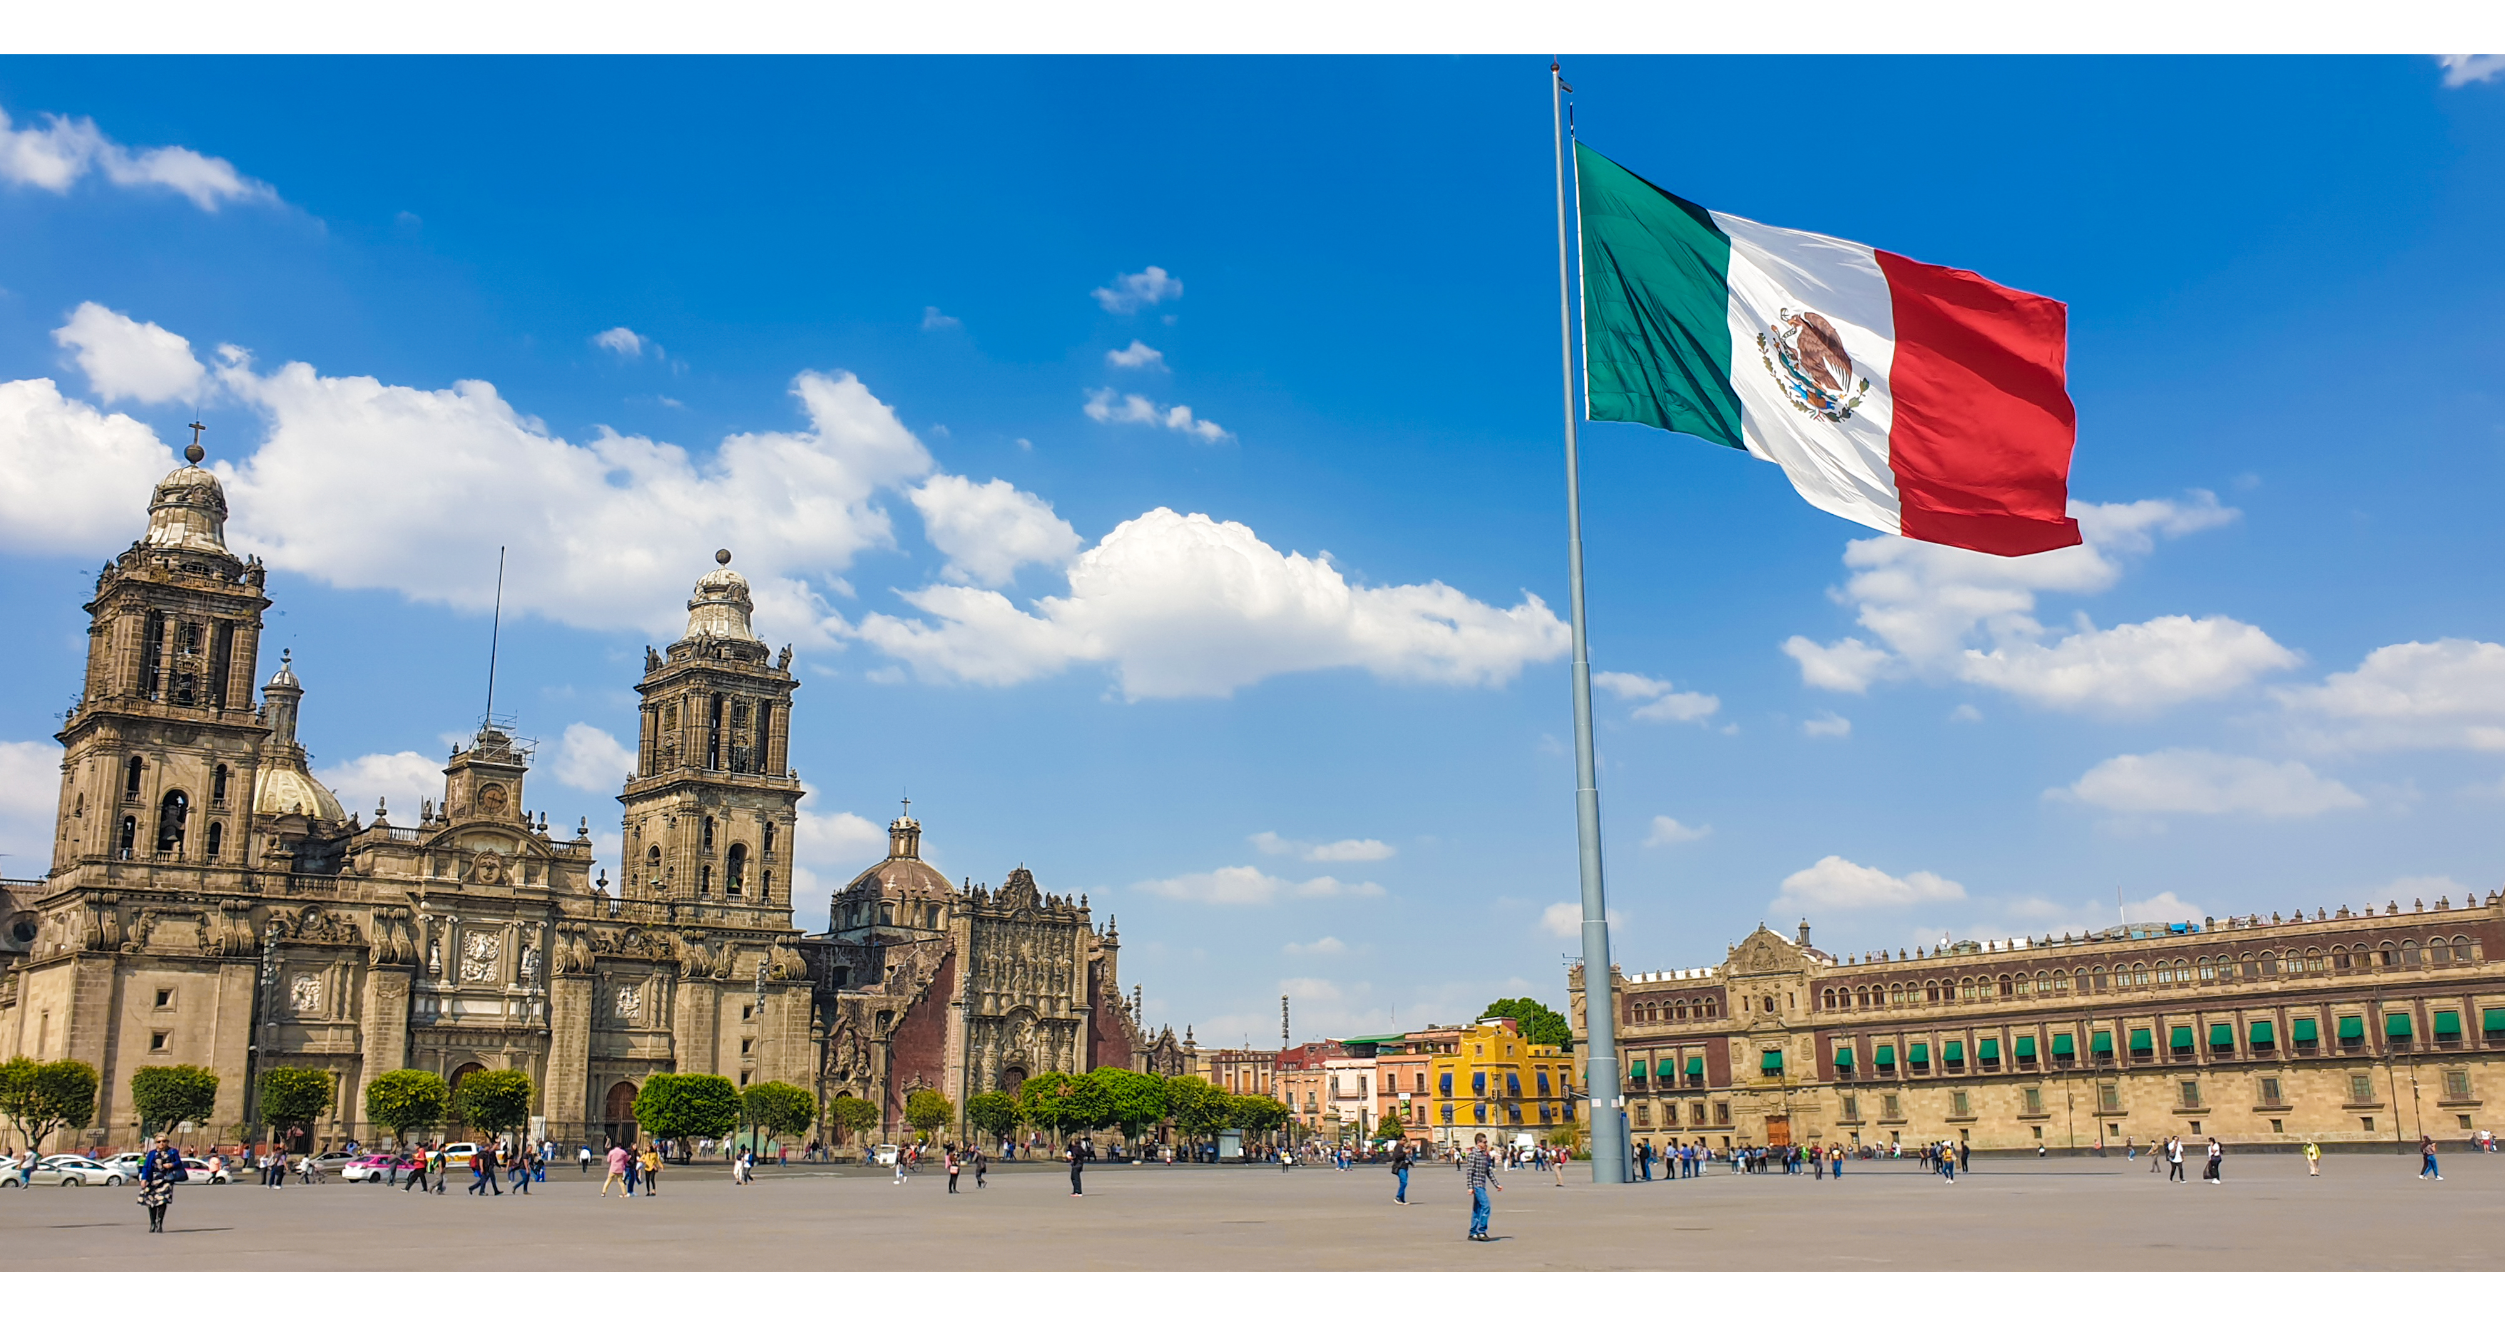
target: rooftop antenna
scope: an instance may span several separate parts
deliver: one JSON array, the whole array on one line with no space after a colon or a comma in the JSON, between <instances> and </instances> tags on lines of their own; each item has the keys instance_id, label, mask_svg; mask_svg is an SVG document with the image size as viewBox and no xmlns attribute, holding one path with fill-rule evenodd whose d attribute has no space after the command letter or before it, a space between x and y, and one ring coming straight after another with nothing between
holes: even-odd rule
<instances>
[{"instance_id":1,"label":"rooftop antenna","mask_svg":"<svg viewBox=\"0 0 2505 1326\"><path fill-rule=\"evenodd\" d=\"M506 547L500 544L498 569L493 614L491 621L491 646L490 665L487 683L486 710L482 720L482 729L494 726L493 701L497 660L500 640L501 592L505 573Z\"/></svg>"},{"instance_id":2,"label":"rooftop antenna","mask_svg":"<svg viewBox=\"0 0 2505 1326\"><path fill-rule=\"evenodd\" d=\"M2128 926L2127 912L2124 907L2122 886L2118 883L2116 887L2118 916L2126 930Z\"/></svg>"},{"instance_id":3,"label":"rooftop antenna","mask_svg":"<svg viewBox=\"0 0 2505 1326\"><path fill-rule=\"evenodd\" d=\"M1281 998L1282 1020L1282 1052L1286 1050L1290 1044L1289 996L1283 994Z\"/></svg>"}]
</instances>

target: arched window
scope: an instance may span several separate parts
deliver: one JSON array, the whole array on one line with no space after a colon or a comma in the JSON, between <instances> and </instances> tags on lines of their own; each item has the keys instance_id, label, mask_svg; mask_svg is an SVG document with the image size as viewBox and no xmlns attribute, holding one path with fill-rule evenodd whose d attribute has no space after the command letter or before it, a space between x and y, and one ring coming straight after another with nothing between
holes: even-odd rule
<instances>
[{"instance_id":1,"label":"arched window","mask_svg":"<svg viewBox=\"0 0 2505 1326\"><path fill-rule=\"evenodd\" d=\"M159 822L155 851L160 854L179 854L184 842L189 807L187 795L178 788L166 792L160 803Z\"/></svg>"},{"instance_id":2,"label":"arched window","mask_svg":"<svg viewBox=\"0 0 2505 1326\"><path fill-rule=\"evenodd\" d=\"M1686 1000L1674 1000L1672 1007L1672 1016L1674 1020L1685 1020L1688 1016Z\"/></svg>"},{"instance_id":3,"label":"arched window","mask_svg":"<svg viewBox=\"0 0 2505 1326\"><path fill-rule=\"evenodd\" d=\"M2396 965L2396 953L2395 946L2387 940L2381 946L2377 954L2377 965L2386 968Z\"/></svg>"},{"instance_id":4,"label":"arched window","mask_svg":"<svg viewBox=\"0 0 2505 1326\"><path fill-rule=\"evenodd\" d=\"M715 820L711 817L705 817L702 823L701 840L701 850L709 855L714 850L715 838Z\"/></svg>"},{"instance_id":5,"label":"arched window","mask_svg":"<svg viewBox=\"0 0 2505 1326\"><path fill-rule=\"evenodd\" d=\"M774 855L777 831L777 826L769 821L764 824L762 832L762 853L765 859L771 860Z\"/></svg>"},{"instance_id":6,"label":"arched window","mask_svg":"<svg viewBox=\"0 0 2505 1326\"><path fill-rule=\"evenodd\" d=\"M2414 968L2420 965L2420 956L2418 944L2413 940L2404 940L2400 948L2402 966Z\"/></svg>"},{"instance_id":7,"label":"arched window","mask_svg":"<svg viewBox=\"0 0 2505 1326\"><path fill-rule=\"evenodd\" d=\"M136 799L141 791L145 765L140 757L134 756L127 761L125 771L125 797L131 799Z\"/></svg>"},{"instance_id":8,"label":"arched window","mask_svg":"<svg viewBox=\"0 0 2505 1326\"><path fill-rule=\"evenodd\" d=\"M206 859L213 862L221 858L224 833L222 822L213 821L208 827L206 838Z\"/></svg>"},{"instance_id":9,"label":"arched window","mask_svg":"<svg viewBox=\"0 0 2505 1326\"><path fill-rule=\"evenodd\" d=\"M883 903L879 905L880 924L887 925L893 925L895 921L893 903Z\"/></svg>"},{"instance_id":10,"label":"arched window","mask_svg":"<svg viewBox=\"0 0 2505 1326\"><path fill-rule=\"evenodd\" d=\"M647 849L646 858L649 887L659 890L662 880L662 856L660 847L656 845Z\"/></svg>"},{"instance_id":11,"label":"arched window","mask_svg":"<svg viewBox=\"0 0 2505 1326\"><path fill-rule=\"evenodd\" d=\"M116 851L119 858L127 860L134 855L138 822L135 817L126 815L121 820Z\"/></svg>"},{"instance_id":12,"label":"arched window","mask_svg":"<svg viewBox=\"0 0 2505 1326\"><path fill-rule=\"evenodd\" d=\"M773 871L769 868L761 871L760 888L760 898L769 903L773 900Z\"/></svg>"},{"instance_id":13,"label":"arched window","mask_svg":"<svg viewBox=\"0 0 2505 1326\"><path fill-rule=\"evenodd\" d=\"M213 805L222 805L227 801L229 778L229 767L223 764L217 764L213 771L211 783L211 796Z\"/></svg>"},{"instance_id":14,"label":"arched window","mask_svg":"<svg viewBox=\"0 0 2505 1326\"><path fill-rule=\"evenodd\" d=\"M743 896L746 882L747 848L745 844L734 843L728 850L725 879L727 896L736 897Z\"/></svg>"},{"instance_id":15,"label":"arched window","mask_svg":"<svg viewBox=\"0 0 2505 1326\"><path fill-rule=\"evenodd\" d=\"M712 879L712 868L710 864L699 865L698 893L700 897L709 896Z\"/></svg>"},{"instance_id":16,"label":"arched window","mask_svg":"<svg viewBox=\"0 0 2505 1326\"><path fill-rule=\"evenodd\" d=\"M2100 992L2108 989L2107 974L2102 965L2092 968L2087 979L2092 982L2093 989Z\"/></svg>"},{"instance_id":17,"label":"arched window","mask_svg":"<svg viewBox=\"0 0 2505 1326\"><path fill-rule=\"evenodd\" d=\"M2017 979L2004 974L2000 979L2000 993L2003 998L2015 997L2019 992L2019 985Z\"/></svg>"},{"instance_id":18,"label":"arched window","mask_svg":"<svg viewBox=\"0 0 2505 1326\"><path fill-rule=\"evenodd\" d=\"M1924 989L1924 1001L1930 1003L1939 1002L1940 998L1939 988L1936 981L1926 981Z\"/></svg>"},{"instance_id":19,"label":"arched window","mask_svg":"<svg viewBox=\"0 0 2505 1326\"><path fill-rule=\"evenodd\" d=\"M2351 970L2352 959L2344 945L2334 945L2330 951L2330 967L2336 973Z\"/></svg>"},{"instance_id":20,"label":"arched window","mask_svg":"<svg viewBox=\"0 0 2505 1326\"><path fill-rule=\"evenodd\" d=\"M1975 984L1971 977L1961 981L1957 993L1957 999L1962 1000L1971 1000L1976 997Z\"/></svg>"}]
</instances>

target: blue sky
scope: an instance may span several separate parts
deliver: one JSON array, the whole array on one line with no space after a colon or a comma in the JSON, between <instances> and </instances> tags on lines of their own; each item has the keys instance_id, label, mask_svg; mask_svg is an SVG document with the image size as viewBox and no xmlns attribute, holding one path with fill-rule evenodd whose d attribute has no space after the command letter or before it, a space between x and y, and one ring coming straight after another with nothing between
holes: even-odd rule
<instances>
[{"instance_id":1,"label":"blue sky","mask_svg":"<svg viewBox=\"0 0 2505 1326\"><path fill-rule=\"evenodd\" d=\"M1284 989L1311 1035L1459 1017L1506 993L1561 999L1574 873L1548 116L1541 60L547 60L0 60L0 603L20 625L0 738L0 871L26 875L49 836L56 717L77 686L92 566L137 533L147 490L196 415L229 479L236 541L272 562L270 645L296 649L315 760L351 806L411 805L480 708L496 545L514 547L498 707L541 741L534 804L615 842L614 790L642 645L674 637L687 587L725 544L760 587L760 631L801 653L795 760L810 786L803 924L879 850L876 828L909 790L940 868L991 883L1018 864L1122 917L1126 978L1146 985L1151 1019L1263 1044ZM1879 539L1800 504L1775 468L1693 441L1612 424L1586 432L1587 538L1616 945L1629 970L1708 963L1761 919L1849 950L2110 924L2119 896L2137 920L2361 904L2494 888L2505 787L2505 650L2495 608L2505 280L2505 76L2427 59L1568 59L1587 142L1710 207L1962 266L2069 302L2083 548L2012 563Z\"/></svg>"}]
</instances>

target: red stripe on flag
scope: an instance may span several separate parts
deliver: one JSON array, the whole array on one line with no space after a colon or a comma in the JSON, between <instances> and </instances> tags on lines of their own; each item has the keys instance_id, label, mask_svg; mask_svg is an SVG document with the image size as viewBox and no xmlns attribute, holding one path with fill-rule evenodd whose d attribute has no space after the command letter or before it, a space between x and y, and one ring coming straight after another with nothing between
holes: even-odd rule
<instances>
[{"instance_id":1,"label":"red stripe on flag","mask_svg":"<svg viewBox=\"0 0 2505 1326\"><path fill-rule=\"evenodd\" d=\"M2077 523L2066 516L2067 480L2076 433L2075 410L2065 386L2066 307L2057 301L2000 286L1971 272L1925 264L1880 250L1875 256L1890 286L1898 344L1889 380L1895 408L1888 449L1900 500L1902 533L1910 537L2009 557L2080 544Z\"/></svg>"}]
</instances>

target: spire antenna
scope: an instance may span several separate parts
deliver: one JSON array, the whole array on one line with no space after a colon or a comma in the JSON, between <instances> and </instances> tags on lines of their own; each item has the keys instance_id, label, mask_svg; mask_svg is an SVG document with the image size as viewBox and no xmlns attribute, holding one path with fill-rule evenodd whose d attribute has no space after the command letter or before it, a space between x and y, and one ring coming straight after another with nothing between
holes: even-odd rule
<instances>
[{"instance_id":1,"label":"spire antenna","mask_svg":"<svg viewBox=\"0 0 2505 1326\"><path fill-rule=\"evenodd\" d=\"M495 726L494 696L500 640L501 596L505 573L507 549L500 544L498 569L491 627L490 665L487 678L486 705L482 720L482 729Z\"/></svg>"}]
</instances>

